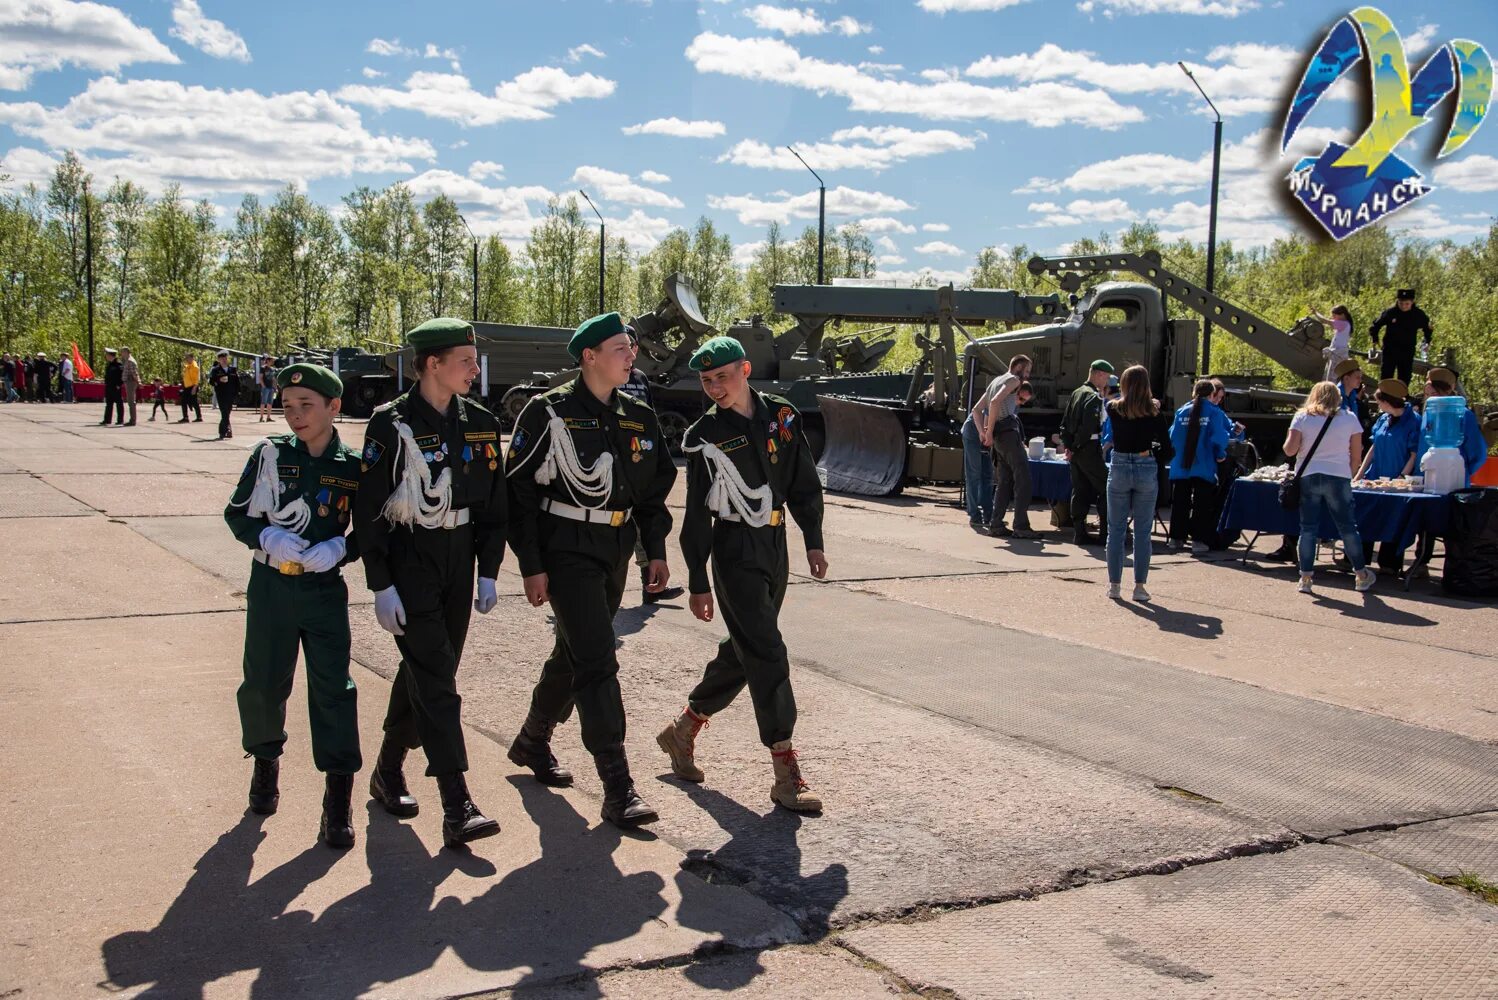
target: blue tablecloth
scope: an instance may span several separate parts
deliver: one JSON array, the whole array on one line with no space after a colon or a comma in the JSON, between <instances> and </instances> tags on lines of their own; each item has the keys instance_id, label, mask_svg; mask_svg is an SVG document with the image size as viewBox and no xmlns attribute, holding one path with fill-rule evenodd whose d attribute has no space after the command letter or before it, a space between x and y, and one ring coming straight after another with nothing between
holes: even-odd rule
<instances>
[{"instance_id":1,"label":"blue tablecloth","mask_svg":"<svg viewBox=\"0 0 1498 1000\"><path fill-rule=\"evenodd\" d=\"M1412 544L1417 535L1424 533L1444 538L1449 522L1449 496L1420 493L1401 493L1353 489L1355 516L1364 543L1392 542L1403 548ZM1299 512L1283 510L1279 504L1277 483L1255 481L1239 478L1233 483L1221 515L1219 529L1224 532L1240 531L1299 536ZM1324 540L1339 537L1330 518L1323 514L1318 536Z\"/></svg>"},{"instance_id":2,"label":"blue tablecloth","mask_svg":"<svg viewBox=\"0 0 1498 1000\"><path fill-rule=\"evenodd\" d=\"M1032 492L1034 497L1048 503L1070 500L1071 492L1071 481L1068 461L1062 460L1040 460L1030 459L1029 464L1032 481Z\"/></svg>"}]
</instances>

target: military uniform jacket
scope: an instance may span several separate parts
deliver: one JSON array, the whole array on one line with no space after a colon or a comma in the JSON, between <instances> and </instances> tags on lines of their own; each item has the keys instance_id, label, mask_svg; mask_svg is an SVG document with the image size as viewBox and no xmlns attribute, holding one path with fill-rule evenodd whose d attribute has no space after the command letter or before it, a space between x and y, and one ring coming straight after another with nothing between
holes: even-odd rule
<instances>
[{"instance_id":1,"label":"military uniform jacket","mask_svg":"<svg viewBox=\"0 0 1498 1000\"><path fill-rule=\"evenodd\" d=\"M807 551L822 549L823 494L811 447L804 433L799 412L784 398L754 391L754 417L746 419L734 411L711 406L686 432L683 445L688 450L703 442L715 444L734 465L747 488L753 490L770 483L775 508L780 509L788 506L803 534ZM713 477L706 458L699 452L688 451L687 497L680 540L688 569L690 593L710 594L708 563L713 544L715 513L706 501Z\"/></svg>"},{"instance_id":2,"label":"military uniform jacket","mask_svg":"<svg viewBox=\"0 0 1498 1000\"><path fill-rule=\"evenodd\" d=\"M1061 431L1062 444L1070 451L1078 451L1090 444L1100 446L1103 403L1101 396L1090 383L1082 383L1071 395L1062 418Z\"/></svg>"},{"instance_id":3,"label":"military uniform jacket","mask_svg":"<svg viewBox=\"0 0 1498 1000\"><path fill-rule=\"evenodd\" d=\"M351 522L355 498L359 488L359 454L342 443L335 428L329 444L321 456L313 457L294 433L273 435L254 449L224 512L225 519L235 537L250 549L260 549L259 535L271 522L265 515L249 516L246 508L255 484L262 448L276 448L277 469L282 491L277 504L278 510L301 497L311 509L311 521L299 534L312 545L344 534ZM359 558L359 537L357 533L346 538L345 564Z\"/></svg>"},{"instance_id":4,"label":"military uniform jacket","mask_svg":"<svg viewBox=\"0 0 1498 1000\"><path fill-rule=\"evenodd\" d=\"M1381 330L1386 330L1384 339L1386 348L1414 348L1417 333L1423 332L1426 338L1431 338L1431 325L1427 314L1417 305L1411 307L1408 311L1400 310L1397 305L1386 308L1374 322L1370 328L1370 336L1376 345Z\"/></svg>"},{"instance_id":5,"label":"military uniform jacket","mask_svg":"<svg viewBox=\"0 0 1498 1000\"><path fill-rule=\"evenodd\" d=\"M393 525L381 514L401 472L396 462L425 461L435 482L444 468L451 468L451 510L469 509L478 577L495 579L503 558L507 515L506 490L500 460L499 423L493 414L478 402L455 395L444 415L437 412L415 388L376 410L367 424L355 520L370 589L377 592L394 585L388 563L391 533L415 530L405 525ZM402 454L395 424L397 417L411 428L420 454Z\"/></svg>"},{"instance_id":6,"label":"military uniform jacket","mask_svg":"<svg viewBox=\"0 0 1498 1000\"><path fill-rule=\"evenodd\" d=\"M116 359L107 363L105 367L105 388L110 389L119 389L123 387L124 377L124 366Z\"/></svg>"},{"instance_id":7,"label":"military uniform jacket","mask_svg":"<svg viewBox=\"0 0 1498 1000\"><path fill-rule=\"evenodd\" d=\"M560 474L547 486L536 483L534 476L550 448L548 406L563 420L582 464L589 467L606 451L614 455L613 487L607 497L586 505L609 510L631 510L648 559L664 560L673 519L665 504L678 472L662 438L654 409L616 389L610 403L600 402L579 378L533 398L519 417L508 451L508 478L511 500L510 543L525 577L545 572L541 552L568 549L604 557L611 546L605 539L618 530L606 524L565 521L542 512L541 501L550 499L575 506L584 505L568 489Z\"/></svg>"},{"instance_id":8,"label":"military uniform jacket","mask_svg":"<svg viewBox=\"0 0 1498 1000\"><path fill-rule=\"evenodd\" d=\"M239 394L239 374L237 368L233 366L224 367L216 363L209 371L209 381L216 397L233 399Z\"/></svg>"}]
</instances>

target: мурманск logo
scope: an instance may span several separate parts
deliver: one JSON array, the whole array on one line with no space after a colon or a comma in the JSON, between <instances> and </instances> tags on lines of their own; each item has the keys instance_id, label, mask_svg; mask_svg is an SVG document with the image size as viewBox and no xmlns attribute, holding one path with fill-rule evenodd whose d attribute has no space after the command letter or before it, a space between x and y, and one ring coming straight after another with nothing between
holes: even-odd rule
<instances>
[{"instance_id":1,"label":"\u043c\u0443\u0440\u043c\u0430\u043d\u0441\u043a logo","mask_svg":"<svg viewBox=\"0 0 1498 1000\"><path fill-rule=\"evenodd\" d=\"M1403 42L1387 16L1374 7L1360 7L1334 25L1308 66L1288 112L1282 139L1282 153L1326 91L1367 53L1372 89L1372 120L1351 147L1331 142L1319 157L1299 160L1288 177L1291 191L1335 240L1340 240L1421 198L1432 190L1417 171L1392 151L1422 124L1454 89L1458 92L1458 106L1437 160L1457 151L1473 136L1485 117L1493 85L1493 64L1485 48L1476 42L1458 39L1440 47L1411 80Z\"/></svg>"}]
</instances>

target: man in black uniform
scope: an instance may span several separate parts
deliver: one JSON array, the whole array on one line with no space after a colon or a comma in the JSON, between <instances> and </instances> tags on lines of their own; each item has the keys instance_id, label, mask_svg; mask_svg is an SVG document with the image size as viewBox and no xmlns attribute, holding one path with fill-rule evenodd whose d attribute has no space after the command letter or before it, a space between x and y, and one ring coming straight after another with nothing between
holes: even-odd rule
<instances>
[{"instance_id":1,"label":"man in black uniform","mask_svg":"<svg viewBox=\"0 0 1498 1000\"><path fill-rule=\"evenodd\" d=\"M1107 540L1107 468L1101 448L1101 428L1103 413L1103 394L1114 371L1114 366L1103 358L1091 363L1088 379L1072 393L1062 417L1060 440L1067 453L1072 484L1070 508L1075 544L1080 546L1092 543L1086 531L1086 517L1090 507L1097 506L1099 514L1099 540Z\"/></svg>"},{"instance_id":2,"label":"man in black uniform","mask_svg":"<svg viewBox=\"0 0 1498 1000\"><path fill-rule=\"evenodd\" d=\"M240 388L240 380L237 368L231 364L229 352L219 351L215 364L209 371L209 380L220 415L218 434L219 440L232 438L232 429L230 423L230 416Z\"/></svg>"},{"instance_id":3,"label":"man in black uniform","mask_svg":"<svg viewBox=\"0 0 1498 1000\"><path fill-rule=\"evenodd\" d=\"M1411 289L1401 289L1397 291L1396 304L1386 309L1373 323L1369 331L1374 350L1379 350L1380 331L1386 329L1382 352L1381 379L1397 378L1408 385L1412 375L1417 332L1422 332L1427 354L1434 336L1428 315L1415 304L1415 292Z\"/></svg>"},{"instance_id":4,"label":"man in black uniform","mask_svg":"<svg viewBox=\"0 0 1498 1000\"><path fill-rule=\"evenodd\" d=\"M514 763L529 768L543 784L570 785L572 774L559 767L549 745L553 729L577 708L585 747L592 754L604 788L603 819L628 829L658 818L633 787L624 747L625 717L619 684L613 618L620 606L637 533L648 555L647 590L658 594L670 582L665 548L672 521L665 502L677 475L652 409L618 390L629 380L635 354L631 339L618 313L608 313L583 322L569 342L569 352L582 368L576 380L533 398L519 417L508 452L507 473L511 494L510 544L517 557L528 601L535 607L551 602L556 622L556 643L535 689L529 714L508 755Z\"/></svg>"},{"instance_id":5,"label":"man in black uniform","mask_svg":"<svg viewBox=\"0 0 1498 1000\"><path fill-rule=\"evenodd\" d=\"M771 751L774 779L770 794L773 802L797 812L820 812L823 804L803 780L792 741L796 715L787 650L777 624L788 581L788 558L784 513L787 505L802 531L810 573L819 580L828 572L821 532L823 500L814 457L802 429L801 416L787 400L755 391L748 383L751 366L739 341L717 336L703 343L689 360L714 404L686 433L682 447L688 456L688 487L680 542L688 566L691 612L705 623L714 618L714 601L708 573L709 557L728 632L680 716L656 737L670 758L675 775L699 783L705 776L694 760L696 734L711 715L726 709L747 684L755 710L761 741Z\"/></svg>"},{"instance_id":6,"label":"man in black uniform","mask_svg":"<svg viewBox=\"0 0 1498 1000\"><path fill-rule=\"evenodd\" d=\"M355 686L350 676L350 637L347 588L338 569L358 557L356 535L344 539L358 485L359 453L342 444L333 423L341 405L342 382L329 368L300 363L281 370L285 418L293 433L270 436L256 447L223 514L236 538L255 552L248 588L242 683L237 692L243 748L255 761L248 803L252 812L265 815L277 812L279 761L287 737L284 726L287 699L291 695L299 645L305 656L314 765L327 776L319 836L329 846L346 848L354 845L351 809L353 778L362 765L359 745Z\"/></svg>"},{"instance_id":7,"label":"man in black uniform","mask_svg":"<svg viewBox=\"0 0 1498 1000\"><path fill-rule=\"evenodd\" d=\"M106 361L105 369L104 392L106 407L104 416L99 425L108 426L111 422L111 413L115 415L115 424L119 425L124 423L125 411L123 392L124 376L123 364L119 361L117 351L113 348L105 348Z\"/></svg>"},{"instance_id":8,"label":"man in black uniform","mask_svg":"<svg viewBox=\"0 0 1498 1000\"><path fill-rule=\"evenodd\" d=\"M34 366L34 378L36 389L36 398L38 402L49 403L53 401L52 384L54 365L47 358L45 352L38 351L36 355Z\"/></svg>"},{"instance_id":9,"label":"man in black uniform","mask_svg":"<svg viewBox=\"0 0 1498 1000\"><path fill-rule=\"evenodd\" d=\"M394 634L401 658L384 723L384 738L370 783L371 796L395 816L416 816L419 806L406 787L402 767L407 750L423 747L443 804L443 840L449 848L499 833L499 823L483 815L470 797L464 776L468 766L456 678L472 610L487 614L497 603L496 579L504 551L506 526L506 484L500 461L499 423L490 411L465 396L479 372L472 325L459 319L437 318L407 333L406 344L415 351L416 387L375 411L368 425L355 518L368 584L376 595L376 614L382 627Z\"/></svg>"}]
</instances>

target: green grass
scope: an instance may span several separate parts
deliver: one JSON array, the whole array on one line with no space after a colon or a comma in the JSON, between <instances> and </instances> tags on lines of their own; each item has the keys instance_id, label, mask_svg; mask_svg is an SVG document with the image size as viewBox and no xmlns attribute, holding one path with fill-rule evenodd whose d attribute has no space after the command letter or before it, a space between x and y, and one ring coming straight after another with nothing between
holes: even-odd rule
<instances>
[{"instance_id":1,"label":"green grass","mask_svg":"<svg viewBox=\"0 0 1498 1000\"><path fill-rule=\"evenodd\" d=\"M1432 882L1461 889L1491 904L1498 905L1498 885L1486 881L1476 874L1465 872L1459 872L1456 876L1444 877L1429 877Z\"/></svg>"}]
</instances>

